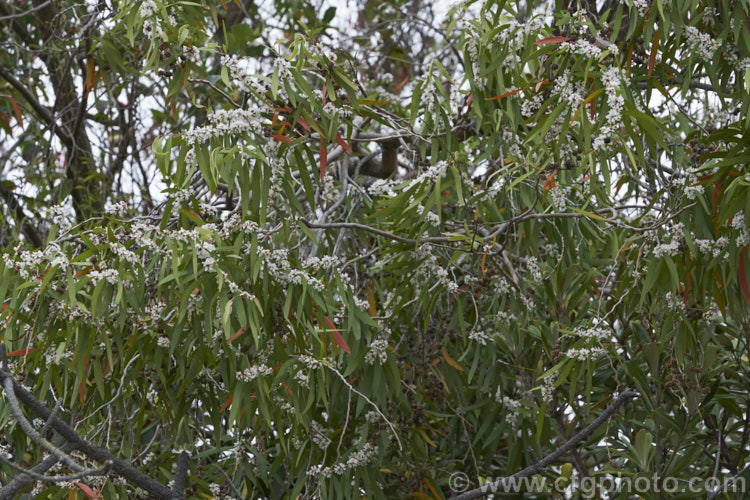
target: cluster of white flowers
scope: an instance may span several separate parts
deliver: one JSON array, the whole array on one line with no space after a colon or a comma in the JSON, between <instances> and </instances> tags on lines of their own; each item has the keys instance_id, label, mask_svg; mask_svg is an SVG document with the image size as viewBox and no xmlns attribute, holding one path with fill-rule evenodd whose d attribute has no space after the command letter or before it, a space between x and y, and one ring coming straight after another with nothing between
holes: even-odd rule
<instances>
[{"instance_id":1,"label":"cluster of white flowers","mask_svg":"<svg viewBox=\"0 0 750 500\"><path fill-rule=\"evenodd\" d=\"M582 103L583 99L582 93L583 93L581 82L570 83L570 72L567 68L562 75L557 77L555 81L555 85L553 89L553 94L559 95L561 99L567 101L574 110Z\"/></svg>"},{"instance_id":2,"label":"cluster of white flowers","mask_svg":"<svg viewBox=\"0 0 750 500\"><path fill-rule=\"evenodd\" d=\"M485 198L489 200L493 200L496 198L497 194L501 192L502 188L502 184L499 180L495 180L492 184L491 183L485 192Z\"/></svg>"},{"instance_id":3,"label":"cluster of white flowers","mask_svg":"<svg viewBox=\"0 0 750 500\"><path fill-rule=\"evenodd\" d=\"M378 453L378 447L366 442L360 450L352 453L349 457L346 462L339 462L331 466L314 465L307 472L307 476L314 476L321 475L326 478L330 478L333 475L342 475L348 470L366 465L371 462Z\"/></svg>"},{"instance_id":4,"label":"cluster of white flowers","mask_svg":"<svg viewBox=\"0 0 750 500\"><path fill-rule=\"evenodd\" d=\"M240 90L247 91L252 91L260 95L264 95L270 89L266 83L248 70L251 63L245 60L241 60L235 55L224 55L221 59L221 64L227 68L230 77L235 86Z\"/></svg>"},{"instance_id":5,"label":"cluster of white flowers","mask_svg":"<svg viewBox=\"0 0 750 500\"><path fill-rule=\"evenodd\" d=\"M598 326L587 327L589 328L579 327L574 330L574 333L576 336L600 341L605 341L612 338L612 333L609 329L602 326L596 325Z\"/></svg>"},{"instance_id":6,"label":"cluster of white flowers","mask_svg":"<svg viewBox=\"0 0 750 500\"><path fill-rule=\"evenodd\" d=\"M74 355L74 351L70 348L58 353L54 348L49 348L45 353L45 358L47 365L60 365L63 361L72 359Z\"/></svg>"},{"instance_id":7,"label":"cluster of white flowers","mask_svg":"<svg viewBox=\"0 0 750 500\"><path fill-rule=\"evenodd\" d=\"M690 50L697 54L699 58L707 62L712 62L714 53L719 47L720 44L709 35L705 33L703 33L694 26L685 26L685 33L687 44Z\"/></svg>"},{"instance_id":8,"label":"cluster of white flowers","mask_svg":"<svg viewBox=\"0 0 750 500\"><path fill-rule=\"evenodd\" d=\"M258 364L247 368L241 372L237 372L237 379L245 382L249 382L253 380L258 377L261 377L269 375L274 371L269 367L263 364Z\"/></svg>"},{"instance_id":9,"label":"cluster of white flowers","mask_svg":"<svg viewBox=\"0 0 750 500\"><path fill-rule=\"evenodd\" d=\"M221 494L221 487L219 484L214 483L210 484L209 489L211 492L213 500L214 499L218 499L220 494Z\"/></svg>"},{"instance_id":10,"label":"cluster of white flowers","mask_svg":"<svg viewBox=\"0 0 750 500\"><path fill-rule=\"evenodd\" d=\"M543 101L543 97L541 93L535 93L531 98L527 98L522 102L520 110L522 115L526 118L529 118L535 115L539 110Z\"/></svg>"},{"instance_id":11,"label":"cluster of white flowers","mask_svg":"<svg viewBox=\"0 0 750 500\"><path fill-rule=\"evenodd\" d=\"M129 207L127 201L121 201L106 208L105 212L108 214L115 215L119 217L124 217L126 214Z\"/></svg>"},{"instance_id":12,"label":"cluster of white flowers","mask_svg":"<svg viewBox=\"0 0 750 500\"><path fill-rule=\"evenodd\" d=\"M521 61L520 53L524 49L527 37L536 33L543 28L545 24L543 15L531 17L526 23L520 23L514 19L509 20L507 27L498 33L497 38L489 41L490 49L497 44L503 47L507 47L508 52L502 64L506 68L516 67Z\"/></svg>"},{"instance_id":13,"label":"cluster of white flowers","mask_svg":"<svg viewBox=\"0 0 750 500\"><path fill-rule=\"evenodd\" d=\"M510 292L511 290L510 284L508 282L505 277L500 277L496 279L495 278L493 286L495 293L499 295L504 295Z\"/></svg>"},{"instance_id":14,"label":"cluster of white flowers","mask_svg":"<svg viewBox=\"0 0 750 500\"><path fill-rule=\"evenodd\" d=\"M157 345L160 347L165 348L169 348L171 344L171 342L169 338L165 336L160 336L157 340Z\"/></svg>"},{"instance_id":15,"label":"cluster of white flowers","mask_svg":"<svg viewBox=\"0 0 750 500\"><path fill-rule=\"evenodd\" d=\"M371 184L368 188L369 194L374 197L384 195L391 197L398 195L394 190L396 184L393 180L389 179L378 179Z\"/></svg>"},{"instance_id":16,"label":"cluster of white flowers","mask_svg":"<svg viewBox=\"0 0 750 500\"><path fill-rule=\"evenodd\" d=\"M65 213L63 205L55 205L48 210L52 215L52 220L53 224L57 225L59 229L61 234L67 233L71 229L71 224L68 219Z\"/></svg>"},{"instance_id":17,"label":"cluster of white flowers","mask_svg":"<svg viewBox=\"0 0 750 500\"><path fill-rule=\"evenodd\" d=\"M164 302L160 301L150 305L145 305L145 311L146 315L153 321L157 321L161 316L161 314L166 305Z\"/></svg>"},{"instance_id":18,"label":"cluster of white flowers","mask_svg":"<svg viewBox=\"0 0 750 500\"><path fill-rule=\"evenodd\" d=\"M564 207L568 205L568 201L567 196L571 188L568 186L562 187L558 184L554 185L556 186L550 188L549 192L553 203L559 209Z\"/></svg>"},{"instance_id":19,"label":"cluster of white flowers","mask_svg":"<svg viewBox=\"0 0 750 500\"><path fill-rule=\"evenodd\" d=\"M750 235L746 226L744 213L741 211L733 216L731 223L731 228L739 232L735 240L738 247L743 247L750 244Z\"/></svg>"},{"instance_id":20,"label":"cluster of white flowers","mask_svg":"<svg viewBox=\"0 0 750 500\"><path fill-rule=\"evenodd\" d=\"M531 256L527 258L526 264L526 268L528 273L533 281L538 282L542 281L542 274L540 269L538 265L538 260L535 256Z\"/></svg>"},{"instance_id":21,"label":"cluster of white flowers","mask_svg":"<svg viewBox=\"0 0 750 500\"><path fill-rule=\"evenodd\" d=\"M586 347L584 348L578 348L580 349L573 348L566 351L566 356L572 359L587 360L594 359L604 353L606 351L602 348L598 347Z\"/></svg>"},{"instance_id":22,"label":"cluster of white flowers","mask_svg":"<svg viewBox=\"0 0 750 500\"><path fill-rule=\"evenodd\" d=\"M370 349L365 356L365 360L368 364L373 365L377 360L380 365L383 365L387 360L387 350L388 344L387 340L383 339L377 339L372 341L370 345Z\"/></svg>"},{"instance_id":23,"label":"cluster of white flowers","mask_svg":"<svg viewBox=\"0 0 750 500\"><path fill-rule=\"evenodd\" d=\"M159 400L158 393L155 389L152 389L148 391L146 395L146 399L153 405L155 405L158 401Z\"/></svg>"},{"instance_id":24,"label":"cluster of white flowers","mask_svg":"<svg viewBox=\"0 0 750 500\"><path fill-rule=\"evenodd\" d=\"M468 333L469 339L479 343L484 346L485 346L490 339L488 335L482 330L478 329L474 329Z\"/></svg>"},{"instance_id":25,"label":"cluster of white flowers","mask_svg":"<svg viewBox=\"0 0 750 500\"><path fill-rule=\"evenodd\" d=\"M228 274L223 271L220 271L224 279L227 283L231 293L236 294L245 299L251 301L255 301L257 297L255 295L248 292L244 290L235 282L230 279L229 278Z\"/></svg>"},{"instance_id":26,"label":"cluster of white flowers","mask_svg":"<svg viewBox=\"0 0 750 500\"><path fill-rule=\"evenodd\" d=\"M200 60L200 55L199 50L196 46L191 46L183 45L182 50L183 57L188 61L197 62Z\"/></svg>"},{"instance_id":27,"label":"cluster of white flowers","mask_svg":"<svg viewBox=\"0 0 750 500\"><path fill-rule=\"evenodd\" d=\"M588 57L598 58L602 53L602 49L598 46L584 39L579 39L574 42L565 42L561 44L561 48L569 53L582 55Z\"/></svg>"},{"instance_id":28,"label":"cluster of white flowers","mask_svg":"<svg viewBox=\"0 0 750 500\"><path fill-rule=\"evenodd\" d=\"M653 255L658 258L665 256L665 255L674 256L678 254L680 245L684 237L684 224L680 223L677 223L671 226L670 231L672 238L670 242L656 245L652 251Z\"/></svg>"},{"instance_id":29,"label":"cluster of white flowers","mask_svg":"<svg viewBox=\"0 0 750 500\"><path fill-rule=\"evenodd\" d=\"M521 415L518 410L521 406L520 402L502 394L502 390L499 386L495 395L495 400L503 405L503 409L507 410L505 419L508 424L513 427L517 424L518 420Z\"/></svg>"},{"instance_id":30,"label":"cluster of white flowers","mask_svg":"<svg viewBox=\"0 0 750 500\"><path fill-rule=\"evenodd\" d=\"M686 306L684 301L682 297L676 296L670 291L665 294L665 301L669 310L673 311L677 311L686 312Z\"/></svg>"},{"instance_id":31,"label":"cluster of white flowers","mask_svg":"<svg viewBox=\"0 0 750 500\"><path fill-rule=\"evenodd\" d=\"M131 264L135 265L140 263L138 257L135 253L128 249L124 246L116 243L112 243L109 247L119 258L128 262Z\"/></svg>"},{"instance_id":32,"label":"cluster of white flowers","mask_svg":"<svg viewBox=\"0 0 750 500\"><path fill-rule=\"evenodd\" d=\"M526 310L531 313L535 308L535 302L531 296L526 295L522 295L521 300Z\"/></svg>"},{"instance_id":33,"label":"cluster of white flowers","mask_svg":"<svg viewBox=\"0 0 750 500\"><path fill-rule=\"evenodd\" d=\"M649 9L649 4L648 0L630 0L631 5L637 8L638 12L641 17L645 17Z\"/></svg>"},{"instance_id":34,"label":"cluster of white flowers","mask_svg":"<svg viewBox=\"0 0 750 500\"><path fill-rule=\"evenodd\" d=\"M423 205L417 205L417 211L418 215L424 215L425 221L431 225L436 226L440 226L440 217L436 212L429 211L425 213Z\"/></svg>"},{"instance_id":35,"label":"cluster of white flowers","mask_svg":"<svg viewBox=\"0 0 750 500\"><path fill-rule=\"evenodd\" d=\"M312 420L310 425L311 429L311 439L319 448L324 450L330 445L331 441L329 436L332 432L331 429L326 428L321 424L314 420Z\"/></svg>"},{"instance_id":36,"label":"cluster of white flowers","mask_svg":"<svg viewBox=\"0 0 750 500\"><path fill-rule=\"evenodd\" d=\"M157 6L153 0L145 0L140 4L139 9L139 15L142 17L147 18L151 16L156 12Z\"/></svg>"},{"instance_id":37,"label":"cluster of white flowers","mask_svg":"<svg viewBox=\"0 0 750 500\"><path fill-rule=\"evenodd\" d=\"M258 109L245 109L219 110L208 115L209 125L194 128L182 134L183 137L189 145L201 144L214 137L220 137L228 135L236 135L250 133L254 133L259 136L262 132L262 115ZM186 157L186 161L191 164L195 161L195 153L193 148L188 152L189 158Z\"/></svg>"},{"instance_id":38,"label":"cluster of white flowers","mask_svg":"<svg viewBox=\"0 0 750 500\"><path fill-rule=\"evenodd\" d=\"M417 184L426 181L434 182L445 175L448 165L447 161L439 161L436 165L428 167L425 171L419 174L412 182L412 184Z\"/></svg>"},{"instance_id":39,"label":"cluster of white flowers","mask_svg":"<svg viewBox=\"0 0 750 500\"><path fill-rule=\"evenodd\" d=\"M315 278L306 271L301 269L293 269L288 259L289 254L288 249L277 249L271 250L263 248L258 248L258 255L263 257L266 271L282 285L287 285L294 284L299 285L305 282L317 291L321 291L326 287L320 278Z\"/></svg>"},{"instance_id":40,"label":"cluster of white flowers","mask_svg":"<svg viewBox=\"0 0 750 500\"><path fill-rule=\"evenodd\" d=\"M594 149L602 149L613 132L617 132L622 125L622 112L624 104L624 99L620 92L620 88L622 84L622 79L620 70L617 66L613 66L603 72L601 79L605 89L609 110L606 119L606 124L601 127L599 134L595 138L592 145Z\"/></svg>"},{"instance_id":41,"label":"cluster of white flowers","mask_svg":"<svg viewBox=\"0 0 750 500\"><path fill-rule=\"evenodd\" d=\"M723 252L725 247L728 245L729 241L727 237L723 236L715 240L701 239L695 239L695 244L697 249L702 253L707 255L711 255L714 257L718 257Z\"/></svg>"},{"instance_id":42,"label":"cluster of white flowers","mask_svg":"<svg viewBox=\"0 0 750 500\"><path fill-rule=\"evenodd\" d=\"M554 381L552 376L548 376L544 378L543 382L540 387L541 395L542 400L548 403L552 402L554 391Z\"/></svg>"},{"instance_id":43,"label":"cluster of white flowers","mask_svg":"<svg viewBox=\"0 0 750 500\"><path fill-rule=\"evenodd\" d=\"M450 278L448 271L438 263L437 257L431 253L428 245L422 243L417 250L417 256L421 259L422 263L418 270L419 273L425 273L435 277L442 284L446 286L449 293L456 293L458 290L458 284Z\"/></svg>"},{"instance_id":44,"label":"cluster of white flowers","mask_svg":"<svg viewBox=\"0 0 750 500\"><path fill-rule=\"evenodd\" d=\"M696 196L704 193L704 188L703 184L699 182L695 174L692 170L688 170L688 175L684 179L684 192L686 197L690 200L695 200Z\"/></svg>"},{"instance_id":45,"label":"cluster of white flowers","mask_svg":"<svg viewBox=\"0 0 750 500\"><path fill-rule=\"evenodd\" d=\"M91 282L95 285L99 283L103 278L109 283L113 285L117 284L120 277L119 273L113 269L102 269L100 270L92 270L87 274L91 278Z\"/></svg>"},{"instance_id":46,"label":"cluster of white flowers","mask_svg":"<svg viewBox=\"0 0 750 500\"><path fill-rule=\"evenodd\" d=\"M166 34L162 28L158 25L154 25L155 21L154 16L158 7L153 0L146 0L139 5L139 15L144 18L142 30L145 35L150 38L155 35L160 38L166 38ZM174 25L174 20L170 17L171 24Z\"/></svg>"},{"instance_id":47,"label":"cluster of white flowers","mask_svg":"<svg viewBox=\"0 0 750 500\"><path fill-rule=\"evenodd\" d=\"M421 101L426 107L429 113L431 114L435 112L436 104L437 101L436 88L434 84L433 78L429 78L424 87L421 97Z\"/></svg>"},{"instance_id":48,"label":"cluster of white flowers","mask_svg":"<svg viewBox=\"0 0 750 500\"><path fill-rule=\"evenodd\" d=\"M303 354L298 357L298 361L304 364L307 368L312 369L317 369L322 367L323 363L319 360L311 356Z\"/></svg>"},{"instance_id":49,"label":"cluster of white flowers","mask_svg":"<svg viewBox=\"0 0 750 500\"><path fill-rule=\"evenodd\" d=\"M746 57L741 60L739 58L736 48L733 48L721 54L726 57L727 62L734 67L740 74L744 74L750 66L750 57Z\"/></svg>"},{"instance_id":50,"label":"cluster of white flowers","mask_svg":"<svg viewBox=\"0 0 750 500\"><path fill-rule=\"evenodd\" d=\"M467 32L468 39L466 45L466 47L472 67L472 71L475 85L480 89L484 88L484 82L481 73L481 68L479 58L478 36L476 34Z\"/></svg>"}]
</instances>

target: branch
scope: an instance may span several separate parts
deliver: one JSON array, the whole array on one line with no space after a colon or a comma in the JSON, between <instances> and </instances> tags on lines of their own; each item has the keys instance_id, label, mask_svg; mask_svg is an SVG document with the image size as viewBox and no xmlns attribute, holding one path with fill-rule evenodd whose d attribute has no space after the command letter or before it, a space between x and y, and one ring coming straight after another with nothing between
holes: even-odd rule
<instances>
[{"instance_id":1,"label":"branch","mask_svg":"<svg viewBox=\"0 0 750 500\"><path fill-rule=\"evenodd\" d=\"M189 462L189 456L186 451L182 451L178 457L173 488L174 492L179 495L182 496L185 489Z\"/></svg>"},{"instance_id":2,"label":"branch","mask_svg":"<svg viewBox=\"0 0 750 500\"><path fill-rule=\"evenodd\" d=\"M389 232L374 228L363 224L343 222L337 223L318 223L312 222L302 219L299 220L309 228L334 229L343 228L364 230L399 242L415 245L423 243L449 242L455 240L455 236L449 237L425 237L418 240L408 238L393 234Z\"/></svg>"},{"instance_id":3,"label":"branch","mask_svg":"<svg viewBox=\"0 0 750 500\"><path fill-rule=\"evenodd\" d=\"M0 63L0 76L4 79L20 93L32 108L46 124L52 128L64 144L70 148L73 144L73 138L65 132L61 127L54 127L55 120L48 110L40 104L31 91L18 80Z\"/></svg>"},{"instance_id":4,"label":"branch","mask_svg":"<svg viewBox=\"0 0 750 500\"><path fill-rule=\"evenodd\" d=\"M48 455L43 461L27 471L12 478L5 486L0 489L0 500L9 500L14 499L27 484L35 480L33 474L42 474L58 463L58 459L53 455ZM72 446L68 443L62 446L63 451L68 452L72 450Z\"/></svg>"},{"instance_id":5,"label":"branch","mask_svg":"<svg viewBox=\"0 0 750 500\"><path fill-rule=\"evenodd\" d=\"M1 455L0 456L0 461L23 475L27 475L35 480L47 482L64 482L81 479L90 476L98 476L105 475L109 470L112 464L108 463L100 467L89 469L84 469L77 473L61 476L47 476L36 472L32 470L27 470L15 464ZM0 498L2 498L2 490L0 490ZM55 462L59 461L53 456Z\"/></svg>"},{"instance_id":6,"label":"branch","mask_svg":"<svg viewBox=\"0 0 750 500\"><path fill-rule=\"evenodd\" d=\"M24 235L32 244L36 248L41 248L43 244L42 240L37 231L37 228L28 221L28 218L24 212L23 208L15 196L12 190L6 186L3 182L0 182L0 197L4 199L9 208L14 212L16 220L21 227L21 230Z\"/></svg>"},{"instance_id":7,"label":"branch","mask_svg":"<svg viewBox=\"0 0 750 500\"><path fill-rule=\"evenodd\" d=\"M58 433L75 449L79 450L89 458L100 463L111 463L112 471L133 484L145 490L154 498L160 500L184 500L183 493L176 493L169 488L139 471L127 462L116 457L105 449L94 445L85 440L70 426L54 414L38 400L24 387L14 379L8 368L5 345L0 343L0 358L2 358L2 368L0 368L0 381L6 388L6 396L10 396L9 401L16 397L39 417L49 421L52 428Z\"/></svg>"},{"instance_id":8,"label":"branch","mask_svg":"<svg viewBox=\"0 0 750 500\"><path fill-rule=\"evenodd\" d=\"M546 467L573 449L581 442L589 438L593 432L614 414L618 408L638 395L634 390L626 389L590 424L577 433L563 445L536 463L508 477L484 485L459 495L451 497L451 500L467 500L481 498L488 494L507 490L509 486L519 479L527 477L543 472Z\"/></svg>"}]
</instances>

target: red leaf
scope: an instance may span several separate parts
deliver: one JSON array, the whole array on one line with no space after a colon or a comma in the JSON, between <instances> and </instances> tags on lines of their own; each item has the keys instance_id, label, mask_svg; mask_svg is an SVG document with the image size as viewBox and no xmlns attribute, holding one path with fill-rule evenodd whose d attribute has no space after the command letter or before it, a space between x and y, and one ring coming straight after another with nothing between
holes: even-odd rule
<instances>
[{"instance_id":1,"label":"red leaf","mask_svg":"<svg viewBox=\"0 0 750 500\"><path fill-rule=\"evenodd\" d=\"M93 89L96 77L96 59L92 56L87 59L86 68L86 75L84 83L85 96L88 96L89 92Z\"/></svg>"},{"instance_id":2,"label":"red leaf","mask_svg":"<svg viewBox=\"0 0 750 500\"><path fill-rule=\"evenodd\" d=\"M322 182L326 172L327 164L327 149L322 136L320 138L320 178Z\"/></svg>"},{"instance_id":3,"label":"red leaf","mask_svg":"<svg viewBox=\"0 0 750 500\"><path fill-rule=\"evenodd\" d=\"M488 101L500 99L517 93L523 90L521 89L523 88L519 88L501 95L489 98L485 98L485 101Z\"/></svg>"},{"instance_id":4,"label":"red leaf","mask_svg":"<svg viewBox=\"0 0 750 500\"><path fill-rule=\"evenodd\" d=\"M288 113L292 111L291 108L287 107L278 107L280 108L275 108L274 111L279 112L284 112Z\"/></svg>"},{"instance_id":5,"label":"red leaf","mask_svg":"<svg viewBox=\"0 0 750 500\"><path fill-rule=\"evenodd\" d=\"M15 342L20 340L24 338L29 332L28 329L24 334L19 337L13 339L9 339L10 342ZM5 325L5 323L2 324L4 325L0 325L0 327L4 327ZM9 318L10 320L10 316L6 321L6 323ZM11 315L12 317L12 314Z\"/></svg>"},{"instance_id":6,"label":"red leaf","mask_svg":"<svg viewBox=\"0 0 750 500\"><path fill-rule=\"evenodd\" d=\"M352 152L352 148L344 141L340 134L340 133L337 132L336 139L335 138L336 143L342 147L347 153L351 153Z\"/></svg>"},{"instance_id":7,"label":"red leaf","mask_svg":"<svg viewBox=\"0 0 750 500\"><path fill-rule=\"evenodd\" d=\"M90 488L90 487L83 483L79 482L75 483L84 493L88 498L92 498L95 499L99 497L99 495Z\"/></svg>"},{"instance_id":8,"label":"red leaf","mask_svg":"<svg viewBox=\"0 0 750 500\"><path fill-rule=\"evenodd\" d=\"M309 125L303 118L299 117L297 121L297 123L310 133L311 131L311 129Z\"/></svg>"},{"instance_id":9,"label":"red leaf","mask_svg":"<svg viewBox=\"0 0 750 500\"><path fill-rule=\"evenodd\" d=\"M246 331L246 327L242 327L237 330L237 331L228 341L228 343L230 343L235 340L243 333Z\"/></svg>"},{"instance_id":10,"label":"red leaf","mask_svg":"<svg viewBox=\"0 0 750 500\"><path fill-rule=\"evenodd\" d=\"M556 44L570 41L570 39L566 37L560 36L552 36L554 37L550 37L539 40L534 42L534 44L538 45L549 44Z\"/></svg>"},{"instance_id":11,"label":"red leaf","mask_svg":"<svg viewBox=\"0 0 750 500\"><path fill-rule=\"evenodd\" d=\"M10 92L8 94L14 113L21 128L24 129L23 119L20 108L18 104Z\"/></svg>"},{"instance_id":12,"label":"red leaf","mask_svg":"<svg viewBox=\"0 0 750 500\"><path fill-rule=\"evenodd\" d=\"M649 77L651 76L653 71L656 60L656 57L658 49L660 37L660 32L658 29L654 34L648 61L648 69L647 73Z\"/></svg>"},{"instance_id":13,"label":"red leaf","mask_svg":"<svg viewBox=\"0 0 750 500\"><path fill-rule=\"evenodd\" d=\"M720 185L719 180L718 178L715 182L715 189L713 195L713 209L712 214L714 214L715 216L717 206L717 202L719 197L719 194L722 188L721 183Z\"/></svg>"},{"instance_id":14,"label":"red leaf","mask_svg":"<svg viewBox=\"0 0 750 500\"><path fill-rule=\"evenodd\" d=\"M292 142L292 139L288 137L281 135L272 135L271 137L276 140L280 142L284 142L288 143Z\"/></svg>"},{"instance_id":15,"label":"red leaf","mask_svg":"<svg viewBox=\"0 0 750 500\"><path fill-rule=\"evenodd\" d=\"M37 349L35 348L29 348L27 349L23 349L14 351L7 353L7 356L12 357L16 357L25 356L35 351Z\"/></svg>"},{"instance_id":16,"label":"red leaf","mask_svg":"<svg viewBox=\"0 0 750 500\"><path fill-rule=\"evenodd\" d=\"M394 89L393 93L398 93L408 81L409 79L407 75L402 82L397 85Z\"/></svg>"},{"instance_id":17,"label":"red leaf","mask_svg":"<svg viewBox=\"0 0 750 500\"><path fill-rule=\"evenodd\" d=\"M223 412L231 403L233 399L233 394L230 394L226 401L221 408L220 407L219 413Z\"/></svg>"},{"instance_id":18,"label":"red leaf","mask_svg":"<svg viewBox=\"0 0 750 500\"><path fill-rule=\"evenodd\" d=\"M326 316L324 316L324 320L332 331L333 336L335 341L340 348L344 350L347 354L351 354L351 351L348 345L338 331L335 326L330 319Z\"/></svg>"},{"instance_id":19,"label":"red leaf","mask_svg":"<svg viewBox=\"0 0 750 500\"><path fill-rule=\"evenodd\" d=\"M0 112L0 118L2 118L2 120L0 120L0 126L10 135L12 135L12 131L10 127L10 118L6 113L2 112Z\"/></svg>"},{"instance_id":20,"label":"red leaf","mask_svg":"<svg viewBox=\"0 0 750 500\"><path fill-rule=\"evenodd\" d=\"M747 281L745 270L744 258L742 252L740 252L738 267L738 278L741 290L746 301L750 306L750 292Z\"/></svg>"}]
</instances>

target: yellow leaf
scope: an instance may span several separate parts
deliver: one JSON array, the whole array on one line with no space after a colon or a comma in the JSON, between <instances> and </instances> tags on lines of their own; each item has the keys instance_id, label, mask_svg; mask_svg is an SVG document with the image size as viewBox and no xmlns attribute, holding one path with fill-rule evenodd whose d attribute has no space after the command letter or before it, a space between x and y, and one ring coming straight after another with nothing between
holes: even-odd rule
<instances>
[{"instance_id":1,"label":"yellow leaf","mask_svg":"<svg viewBox=\"0 0 750 500\"><path fill-rule=\"evenodd\" d=\"M611 220L591 212L585 211L572 206L571 206L567 208L569 208L574 211L584 215L587 217L607 222L614 222Z\"/></svg>"},{"instance_id":2,"label":"yellow leaf","mask_svg":"<svg viewBox=\"0 0 750 500\"><path fill-rule=\"evenodd\" d=\"M364 99L360 99L359 98L358 103L364 105L381 106L387 104L391 102L391 100L378 100Z\"/></svg>"},{"instance_id":3,"label":"yellow leaf","mask_svg":"<svg viewBox=\"0 0 750 500\"><path fill-rule=\"evenodd\" d=\"M369 306L368 311L371 317L373 317L377 316L376 304L375 303L375 298L371 288L368 284L366 288L368 298L368 302Z\"/></svg>"},{"instance_id":4,"label":"yellow leaf","mask_svg":"<svg viewBox=\"0 0 750 500\"><path fill-rule=\"evenodd\" d=\"M569 127L574 123L577 117L585 106L587 104L596 97L604 91L604 87L594 92L587 97L580 105L570 122Z\"/></svg>"},{"instance_id":5,"label":"yellow leaf","mask_svg":"<svg viewBox=\"0 0 750 500\"><path fill-rule=\"evenodd\" d=\"M437 447L436 443L433 442L427 435L425 431L421 428L417 428L418 433L420 434L427 443L433 447Z\"/></svg>"},{"instance_id":6,"label":"yellow leaf","mask_svg":"<svg viewBox=\"0 0 750 500\"><path fill-rule=\"evenodd\" d=\"M444 360L451 366L457 370L463 372L463 370L460 366L449 354L445 348L446 347L442 347L441 352Z\"/></svg>"}]
</instances>

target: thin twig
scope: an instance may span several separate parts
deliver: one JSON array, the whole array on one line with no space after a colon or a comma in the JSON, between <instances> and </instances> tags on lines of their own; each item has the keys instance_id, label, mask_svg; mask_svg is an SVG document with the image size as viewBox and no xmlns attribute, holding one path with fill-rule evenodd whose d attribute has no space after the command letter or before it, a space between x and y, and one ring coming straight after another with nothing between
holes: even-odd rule
<instances>
[{"instance_id":1,"label":"thin twig","mask_svg":"<svg viewBox=\"0 0 750 500\"><path fill-rule=\"evenodd\" d=\"M614 414L618 408L638 395L637 391L626 389L590 424L577 433L564 444L538 462L508 477L484 485L451 498L451 500L469 500L483 497L491 493L507 490L509 486L519 479L527 477L543 472L546 467L570 451L574 450L579 443L589 438L593 432Z\"/></svg>"}]
</instances>

